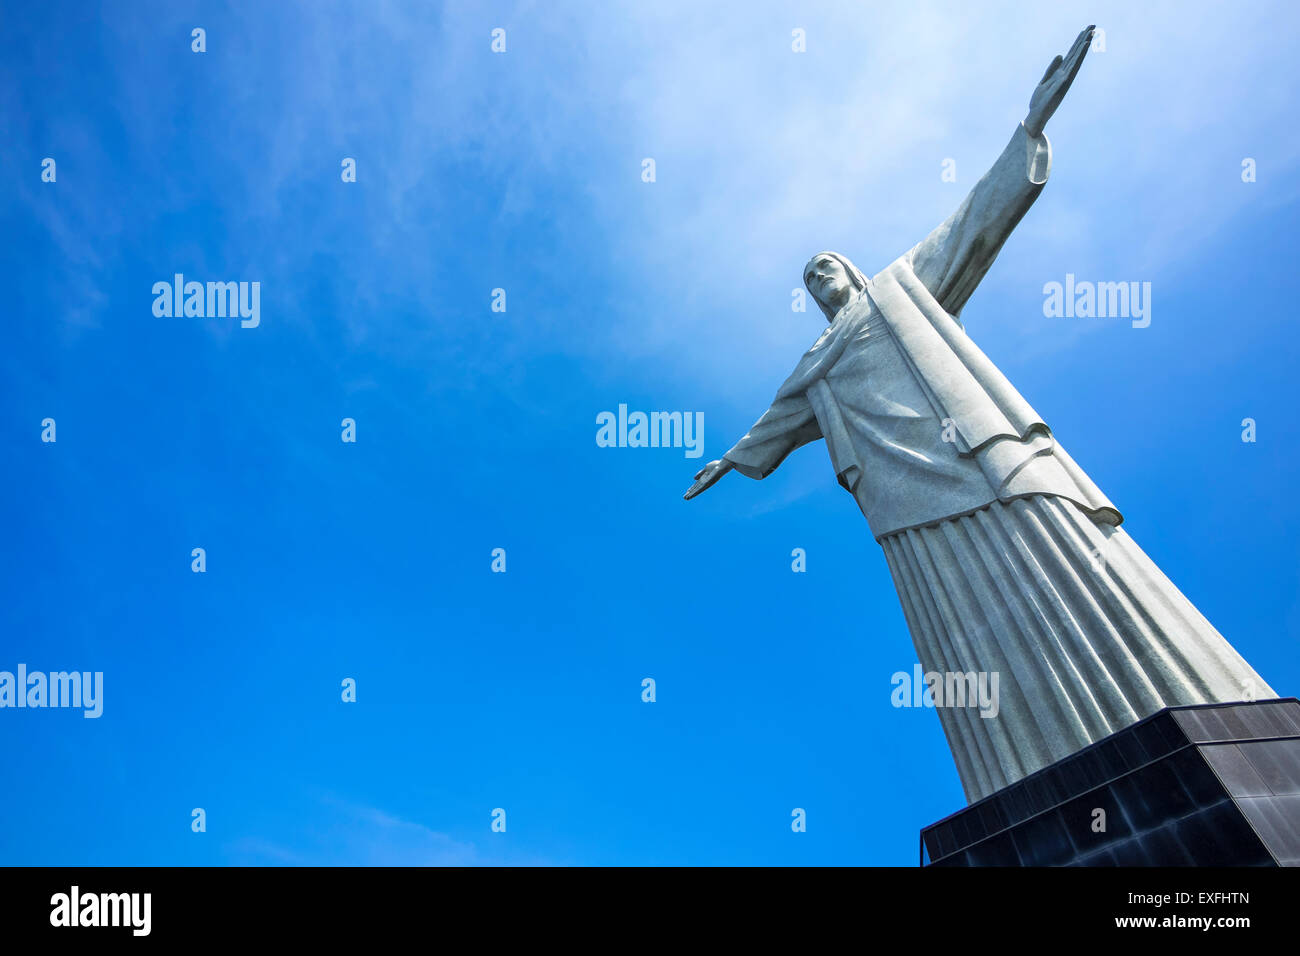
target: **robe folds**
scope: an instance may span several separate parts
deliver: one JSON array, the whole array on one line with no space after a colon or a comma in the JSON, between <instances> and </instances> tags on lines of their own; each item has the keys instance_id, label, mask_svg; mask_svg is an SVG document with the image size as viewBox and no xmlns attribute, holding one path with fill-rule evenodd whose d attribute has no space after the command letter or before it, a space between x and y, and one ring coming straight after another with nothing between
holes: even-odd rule
<instances>
[{"instance_id":1,"label":"robe folds","mask_svg":"<svg viewBox=\"0 0 1300 956\"><path fill-rule=\"evenodd\" d=\"M992 502L1045 493L1070 499L1092 516L1118 525L1122 515L1055 439L1045 422L967 335L956 316L1010 233L1041 189L1051 161L1046 137L1030 138L1022 124L997 163L951 218L918 245L871 279L836 316L781 387L770 408L725 456L741 474L760 479L771 473L794 448L824 437L839 483L855 497L876 538L984 508Z\"/></svg>"},{"instance_id":2,"label":"robe folds","mask_svg":"<svg viewBox=\"0 0 1300 956\"><path fill-rule=\"evenodd\" d=\"M723 457L748 478L766 478L796 447L824 438L838 482L854 497L889 564L920 662L927 672L998 674L1001 700L994 718L969 709L942 707L938 711L967 796L971 803L1166 706L1273 697L1274 692L1121 529L1122 514L1066 452L1038 414L967 335L958 316L1011 232L1040 192L1050 170L1050 145L1020 125L997 161L951 217L869 281L839 311L779 390L770 407Z\"/></svg>"}]
</instances>

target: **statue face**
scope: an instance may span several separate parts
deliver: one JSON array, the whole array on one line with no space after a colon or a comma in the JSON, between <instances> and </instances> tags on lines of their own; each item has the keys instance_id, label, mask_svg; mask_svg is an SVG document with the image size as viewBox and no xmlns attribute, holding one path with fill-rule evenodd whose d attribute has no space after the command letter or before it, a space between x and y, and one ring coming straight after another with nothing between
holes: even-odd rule
<instances>
[{"instance_id":1,"label":"statue face","mask_svg":"<svg viewBox=\"0 0 1300 956\"><path fill-rule=\"evenodd\" d=\"M804 272L804 281L809 290L820 303L835 312L845 304L854 290L854 286L843 265L836 259L827 255L820 255L809 261Z\"/></svg>"}]
</instances>

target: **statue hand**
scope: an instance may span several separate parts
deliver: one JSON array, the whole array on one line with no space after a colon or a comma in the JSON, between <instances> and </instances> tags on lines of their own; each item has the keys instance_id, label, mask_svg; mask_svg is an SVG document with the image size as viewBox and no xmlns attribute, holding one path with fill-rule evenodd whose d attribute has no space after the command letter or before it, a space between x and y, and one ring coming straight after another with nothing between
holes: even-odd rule
<instances>
[{"instance_id":1,"label":"statue hand","mask_svg":"<svg viewBox=\"0 0 1300 956\"><path fill-rule=\"evenodd\" d=\"M1037 137L1056 110L1076 75L1090 46L1095 26L1091 25L1081 32L1066 55L1055 57L1032 94L1028 113L1023 124L1031 136Z\"/></svg>"},{"instance_id":2,"label":"statue hand","mask_svg":"<svg viewBox=\"0 0 1300 956\"><path fill-rule=\"evenodd\" d=\"M730 461L723 459L710 462L696 474L694 483L683 496L686 501L691 499L709 488L734 467Z\"/></svg>"}]
</instances>

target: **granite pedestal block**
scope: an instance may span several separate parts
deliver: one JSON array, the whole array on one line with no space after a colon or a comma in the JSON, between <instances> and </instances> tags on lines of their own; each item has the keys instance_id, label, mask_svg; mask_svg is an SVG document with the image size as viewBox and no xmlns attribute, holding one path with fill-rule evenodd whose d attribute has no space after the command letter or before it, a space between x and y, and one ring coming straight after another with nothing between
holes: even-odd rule
<instances>
[{"instance_id":1,"label":"granite pedestal block","mask_svg":"<svg viewBox=\"0 0 1300 956\"><path fill-rule=\"evenodd\" d=\"M1262 701L1167 708L1006 787L921 831L921 863L939 866L1300 866L1300 699L1284 698Z\"/></svg>"}]
</instances>

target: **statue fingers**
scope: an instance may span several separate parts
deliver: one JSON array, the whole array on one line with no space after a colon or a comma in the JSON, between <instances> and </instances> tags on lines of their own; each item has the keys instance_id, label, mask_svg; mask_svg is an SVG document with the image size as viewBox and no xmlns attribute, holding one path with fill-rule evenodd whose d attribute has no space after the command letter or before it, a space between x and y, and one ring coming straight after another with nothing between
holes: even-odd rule
<instances>
[{"instance_id":1,"label":"statue fingers","mask_svg":"<svg viewBox=\"0 0 1300 956\"><path fill-rule=\"evenodd\" d=\"M1068 56L1072 61L1081 61L1090 49L1095 27L1090 26L1084 30L1076 40Z\"/></svg>"},{"instance_id":2,"label":"statue fingers","mask_svg":"<svg viewBox=\"0 0 1300 956\"><path fill-rule=\"evenodd\" d=\"M1079 65L1090 49L1094 28L1090 26L1083 31L1076 40L1067 54L1068 68L1076 72Z\"/></svg>"},{"instance_id":3,"label":"statue fingers","mask_svg":"<svg viewBox=\"0 0 1300 956\"><path fill-rule=\"evenodd\" d=\"M1090 45L1085 43L1076 53L1072 53L1066 63L1059 80L1062 90L1068 89L1080 70Z\"/></svg>"},{"instance_id":4,"label":"statue fingers","mask_svg":"<svg viewBox=\"0 0 1300 956\"><path fill-rule=\"evenodd\" d=\"M1061 64L1063 60L1062 56L1057 55L1052 60L1039 82L1040 85L1049 79Z\"/></svg>"}]
</instances>

